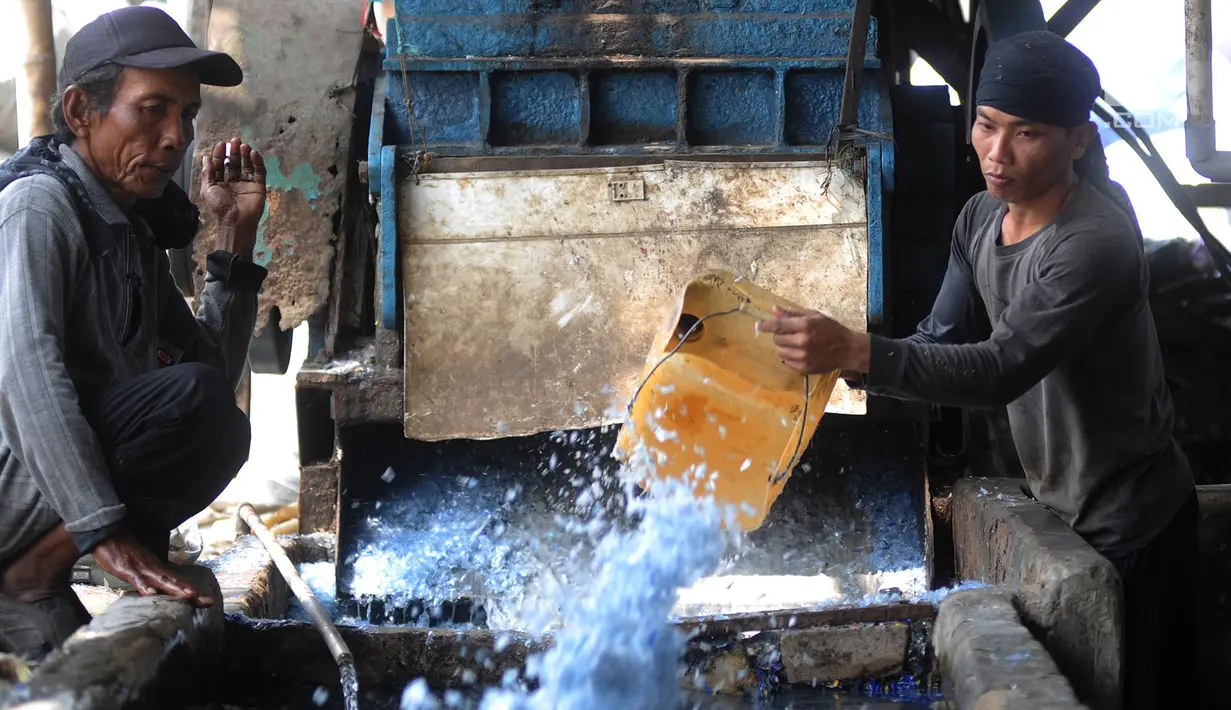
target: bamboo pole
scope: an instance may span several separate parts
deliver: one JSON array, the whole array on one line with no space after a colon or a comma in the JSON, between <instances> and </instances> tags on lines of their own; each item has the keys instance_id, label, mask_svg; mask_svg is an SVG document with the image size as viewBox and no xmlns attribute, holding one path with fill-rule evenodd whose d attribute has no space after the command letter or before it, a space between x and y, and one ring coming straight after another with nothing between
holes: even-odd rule
<instances>
[{"instance_id":1,"label":"bamboo pole","mask_svg":"<svg viewBox=\"0 0 1231 710\"><path fill-rule=\"evenodd\" d=\"M56 90L56 63L51 0L21 0L21 8L24 15L27 33L27 48L24 72L18 72L17 85L19 142L23 145L32 138L52 132L50 113L51 100Z\"/></svg>"}]
</instances>

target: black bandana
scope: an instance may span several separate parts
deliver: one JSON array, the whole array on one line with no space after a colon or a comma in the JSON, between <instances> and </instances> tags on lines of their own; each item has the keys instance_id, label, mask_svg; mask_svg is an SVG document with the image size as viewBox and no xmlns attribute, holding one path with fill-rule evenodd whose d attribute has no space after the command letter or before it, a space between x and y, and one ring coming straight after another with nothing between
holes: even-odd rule
<instances>
[{"instance_id":1,"label":"black bandana","mask_svg":"<svg viewBox=\"0 0 1231 710\"><path fill-rule=\"evenodd\" d=\"M1100 95L1100 79L1096 68L1088 57L1058 34L1046 31L1032 31L1011 36L991 45L987 51L977 90L976 105L990 107L1024 120L1064 127L1072 127L1088 122L1094 101Z\"/></svg>"}]
</instances>

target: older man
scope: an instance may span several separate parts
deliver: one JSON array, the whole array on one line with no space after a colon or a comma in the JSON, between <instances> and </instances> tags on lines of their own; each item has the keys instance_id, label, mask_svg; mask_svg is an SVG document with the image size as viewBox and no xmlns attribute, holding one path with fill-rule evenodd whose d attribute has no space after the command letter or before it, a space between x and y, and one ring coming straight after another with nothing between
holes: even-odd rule
<instances>
[{"instance_id":1,"label":"older man","mask_svg":"<svg viewBox=\"0 0 1231 710\"><path fill-rule=\"evenodd\" d=\"M1122 190L1110 181L1090 113L1100 89L1097 71L1088 58L1061 37L1048 32L1028 32L990 46L981 75L972 140L989 188L970 199L957 221L947 273L932 312L911 338L893 339L851 331L820 313L781 313L761 326L773 334L784 362L805 373L841 370L864 377L869 392L968 407L1007 407L1014 442L1032 493L1116 566L1125 588L1125 707L1188 707L1179 694L1192 689L1164 683L1195 668L1195 623L1192 599L1196 569L1197 498L1192 471L1173 434L1174 414L1149 301L1149 275L1137 222Z\"/></svg>"},{"instance_id":2,"label":"older man","mask_svg":"<svg viewBox=\"0 0 1231 710\"><path fill-rule=\"evenodd\" d=\"M206 284L195 317L172 281L165 249L189 245L198 229L198 210L171 180L193 139L201 85L235 86L243 80L240 68L230 56L198 49L170 17L155 8L133 7L106 14L81 29L68 43L52 117L57 133L35 140L0 168L0 650L39 657L89 619L68 584L72 565L84 554L143 594L167 593L203 606L213 603L166 564L170 530L211 503L247 459L251 430L233 395L246 361L264 269L251 261L256 230L265 202L264 165L259 154L237 140L218 144L202 164L201 196L217 227L216 249L206 258Z\"/></svg>"}]
</instances>

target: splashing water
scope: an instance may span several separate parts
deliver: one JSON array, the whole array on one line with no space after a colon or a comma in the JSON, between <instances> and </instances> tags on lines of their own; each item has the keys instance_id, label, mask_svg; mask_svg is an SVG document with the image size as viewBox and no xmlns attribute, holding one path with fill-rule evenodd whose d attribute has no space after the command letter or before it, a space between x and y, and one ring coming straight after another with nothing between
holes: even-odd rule
<instances>
[{"instance_id":1,"label":"splashing water","mask_svg":"<svg viewBox=\"0 0 1231 710\"><path fill-rule=\"evenodd\" d=\"M601 472L578 457L571 468L553 452L546 468L565 477L556 500L575 495L575 511L596 515L587 522L569 521L546 512L542 499L506 494L502 473L483 471L482 486L425 477L409 501L376 503L381 514L366 518L360 545L347 560L355 571L352 592L395 599L447 599L465 595L528 599L542 602L540 609L517 614L519 623L491 628L554 629L551 649L527 661L525 678L539 681L536 691L524 691L515 671L506 676L501 688L488 688L481 701L481 710L538 710L546 708L674 708L683 705L686 636L669 622L682 591L716 573L793 574L802 580L832 572L847 584L835 591L834 600L864 597L863 603L885 603L919 595L926 589L918 518L909 490L878 491L866 496L868 478L883 479L883 456L874 448L866 461L854 460L858 472L841 469L803 479L762 530L748 538L733 532L735 510L720 511L711 498L696 498L688 484L670 479L658 481L650 498L638 498L630 486L624 486L624 513L639 523L630 530L595 511ZM405 687L401 710L428 710L442 706L423 678ZM526 587L542 568L553 578L561 560L580 566L578 583ZM652 456L643 452L618 478L640 480L633 472L654 471ZM852 515L841 516L844 496L856 512L878 522L863 529ZM564 558L543 559L544 544L560 550L579 542ZM540 477L535 483L549 499L559 484ZM857 575L877 577L870 589L850 584ZM814 484L839 495L806 495ZM444 707L460 707L460 695L444 698ZM513 471L507 480L526 480L525 472ZM891 596L874 593L887 586L896 588ZM694 471L693 480L706 480L707 471ZM731 546L743 549L734 557L724 555ZM550 520L555 530L532 526Z\"/></svg>"},{"instance_id":2,"label":"splashing water","mask_svg":"<svg viewBox=\"0 0 1231 710\"><path fill-rule=\"evenodd\" d=\"M383 597L396 604L416 599L451 599L470 595L483 596L486 588L514 590L524 585L525 570L532 566L533 559L499 535L481 534L503 526L500 514L504 491L482 486L471 488L464 482L431 482L443 491L424 490L412 499L389 504L382 520L369 520L364 535L373 541L361 550L354 561L352 591L357 596ZM398 521L394 526L383 521Z\"/></svg>"},{"instance_id":3,"label":"splashing water","mask_svg":"<svg viewBox=\"0 0 1231 710\"><path fill-rule=\"evenodd\" d=\"M735 507L721 511L710 496L695 497L686 482L662 481L651 498L629 498L628 513L642 516L638 526L627 532L611 527L597 546L591 566L596 578L582 591L564 591L559 600L565 622L548 651L527 660L527 674L539 680L538 690L528 694L509 682L484 694L481 710L552 710L653 709L678 707L682 701L686 634L667 623L679 589L694 583L717 568L726 545L739 542L737 534L723 531L737 529ZM422 678L405 688L401 710L428 710L439 707Z\"/></svg>"}]
</instances>

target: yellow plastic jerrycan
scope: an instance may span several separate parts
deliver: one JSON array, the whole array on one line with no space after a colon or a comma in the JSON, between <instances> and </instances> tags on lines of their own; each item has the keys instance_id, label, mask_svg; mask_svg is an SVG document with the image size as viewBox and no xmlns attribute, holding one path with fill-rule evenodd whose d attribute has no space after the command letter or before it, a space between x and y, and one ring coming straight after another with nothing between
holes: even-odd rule
<instances>
[{"instance_id":1,"label":"yellow plastic jerrycan","mask_svg":"<svg viewBox=\"0 0 1231 710\"><path fill-rule=\"evenodd\" d=\"M687 481L697 495L712 494L720 506L735 505L743 531L759 529L815 432L840 373L804 376L782 365L771 334L756 332L756 322L771 317L773 304L792 311L804 309L726 271L710 271L695 278L686 286L670 319L657 335L614 451L616 457L628 464L642 444L652 471L640 483L651 494L655 478L671 477Z\"/></svg>"}]
</instances>

